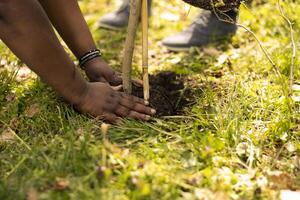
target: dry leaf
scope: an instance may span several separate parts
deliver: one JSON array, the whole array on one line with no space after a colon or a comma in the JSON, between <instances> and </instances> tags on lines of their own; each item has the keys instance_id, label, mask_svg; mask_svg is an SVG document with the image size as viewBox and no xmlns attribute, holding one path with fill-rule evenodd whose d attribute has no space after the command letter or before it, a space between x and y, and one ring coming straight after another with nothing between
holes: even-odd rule
<instances>
[{"instance_id":1,"label":"dry leaf","mask_svg":"<svg viewBox=\"0 0 300 200\"><path fill-rule=\"evenodd\" d=\"M180 18L180 16L169 12L163 12L160 16L160 18L165 20L172 21L178 21Z\"/></svg>"},{"instance_id":2,"label":"dry leaf","mask_svg":"<svg viewBox=\"0 0 300 200\"><path fill-rule=\"evenodd\" d=\"M293 179L290 174L289 174L285 172L278 171L268 172L268 177L271 183L274 188L286 189L290 189L293 188L294 183Z\"/></svg>"},{"instance_id":3,"label":"dry leaf","mask_svg":"<svg viewBox=\"0 0 300 200\"><path fill-rule=\"evenodd\" d=\"M300 169L300 156L295 156L292 158L294 166L298 169Z\"/></svg>"},{"instance_id":4,"label":"dry leaf","mask_svg":"<svg viewBox=\"0 0 300 200\"><path fill-rule=\"evenodd\" d=\"M173 59L169 60L170 63L174 65L180 63L181 62L181 58L179 57L174 57L176 58L171 58Z\"/></svg>"},{"instance_id":5,"label":"dry leaf","mask_svg":"<svg viewBox=\"0 0 300 200\"><path fill-rule=\"evenodd\" d=\"M9 103L13 101L14 99L15 101L16 95L15 93L10 93L5 97L7 101L8 103L9 101Z\"/></svg>"},{"instance_id":6,"label":"dry leaf","mask_svg":"<svg viewBox=\"0 0 300 200\"><path fill-rule=\"evenodd\" d=\"M300 85L296 84L295 83L292 87L292 90L295 91L300 91Z\"/></svg>"},{"instance_id":7,"label":"dry leaf","mask_svg":"<svg viewBox=\"0 0 300 200\"><path fill-rule=\"evenodd\" d=\"M81 128L77 129L76 134L79 136L83 136L84 134L84 129L80 127Z\"/></svg>"},{"instance_id":8,"label":"dry leaf","mask_svg":"<svg viewBox=\"0 0 300 200\"><path fill-rule=\"evenodd\" d=\"M55 189L58 190L64 190L69 187L69 181L65 179L61 178L56 178L56 182L54 186Z\"/></svg>"},{"instance_id":9,"label":"dry leaf","mask_svg":"<svg viewBox=\"0 0 300 200\"><path fill-rule=\"evenodd\" d=\"M11 119L9 124L11 129L16 130L20 124L19 118L17 117Z\"/></svg>"},{"instance_id":10,"label":"dry leaf","mask_svg":"<svg viewBox=\"0 0 300 200\"><path fill-rule=\"evenodd\" d=\"M250 145L246 142L242 142L238 144L236 148L236 151L239 157L248 156L250 153Z\"/></svg>"},{"instance_id":11,"label":"dry leaf","mask_svg":"<svg viewBox=\"0 0 300 200\"><path fill-rule=\"evenodd\" d=\"M220 50L219 52L216 48L212 47L205 47L207 48L203 48L203 53L209 56L211 56L215 57L219 55L220 54Z\"/></svg>"},{"instance_id":12,"label":"dry leaf","mask_svg":"<svg viewBox=\"0 0 300 200\"><path fill-rule=\"evenodd\" d=\"M16 78L17 81L23 81L30 77L31 71L28 67L24 66L20 67L17 73Z\"/></svg>"},{"instance_id":13,"label":"dry leaf","mask_svg":"<svg viewBox=\"0 0 300 200\"><path fill-rule=\"evenodd\" d=\"M104 123L101 124L101 129L103 135L104 133L105 137L108 133L108 131L110 127L110 126L111 125Z\"/></svg>"},{"instance_id":14,"label":"dry leaf","mask_svg":"<svg viewBox=\"0 0 300 200\"><path fill-rule=\"evenodd\" d=\"M0 135L0 142L3 142L12 141L16 139L14 134L12 130L9 128L5 129Z\"/></svg>"},{"instance_id":15,"label":"dry leaf","mask_svg":"<svg viewBox=\"0 0 300 200\"><path fill-rule=\"evenodd\" d=\"M27 198L25 199L30 200L38 200L38 194L36 189L32 188L28 191L27 196Z\"/></svg>"},{"instance_id":16,"label":"dry leaf","mask_svg":"<svg viewBox=\"0 0 300 200\"><path fill-rule=\"evenodd\" d=\"M295 145L291 142L288 142L286 145L286 149L291 153L296 151L297 149Z\"/></svg>"},{"instance_id":17,"label":"dry leaf","mask_svg":"<svg viewBox=\"0 0 300 200\"><path fill-rule=\"evenodd\" d=\"M218 191L220 192L216 192L214 195L214 198L212 199L217 200L229 200L230 199L228 195L224 192Z\"/></svg>"},{"instance_id":18,"label":"dry leaf","mask_svg":"<svg viewBox=\"0 0 300 200\"><path fill-rule=\"evenodd\" d=\"M28 107L27 108L25 112L25 114L26 116L31 118L35 116L35 115L41 111L40 106L37 104L33 104Z\"/></svg>"},{"instance_id":19,"label":"dry leaf","mask_svg":"<svg viewBox=\"0 0 300 200\"><path fill-rule=\"evenodd\" d=\"M203 188L199 189L201 188L197 188L196 190L195 188L194 195L195 195L197 199L202 200L208 200L213 199L214 195L212 191L208 189Z\"/></svg>"},{"instance_id":20,"label":"dry leaf","mask_svg":"<svg viewBox=\"0 0 300 200\"><path fill-rule=\"evenodd\" d=\"M228 55L224 54L222 55L220 55L217 60L218 60L216 64L216 66L222 66L228 59Z\"/></svg>"},{"instance_id":21,"label":"dry leaf","mask_svg":"<svg viewBox=\"0 0 300 200\"><path fill-rule=\"evenodd\" d=\"M0 62L0 67L3 67L8 64L7 60L3 59L1 59Z\"/></svg>"},{"instance_id":22,"label":"dry leaf","mask_svg":"<svg viewBox=\"0 0 300 200\"><path fill-rule=\"evenodd\" d=\"M280 199L283 200L300 200L300 191L283 190L282 190L281 189L280 195Z\"/></svg>"}]
</instances>

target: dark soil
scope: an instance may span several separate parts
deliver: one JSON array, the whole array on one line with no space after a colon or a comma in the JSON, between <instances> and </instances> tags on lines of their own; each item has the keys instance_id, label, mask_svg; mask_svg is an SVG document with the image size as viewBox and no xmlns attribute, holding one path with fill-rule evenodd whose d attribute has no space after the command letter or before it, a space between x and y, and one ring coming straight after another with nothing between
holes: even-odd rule
<instances>
[{"instance_id":1,"label":"dark soil","mask_svg":"<svg viewBox=\"0 0 300 200\"><path fill-rule=\"evenodd\" d=\"M189 106L194 102L193 89L184 85L188 77L181 75L177 74L173 72L168 71L164 71L159 73L155 75L150 75L149 79L150 85L150 105L157 110L156 116L172 116L182 114L183 108ZM133 95L143 98L143 88L135 86L133 88Z\"/></svg>"}]
</instances>

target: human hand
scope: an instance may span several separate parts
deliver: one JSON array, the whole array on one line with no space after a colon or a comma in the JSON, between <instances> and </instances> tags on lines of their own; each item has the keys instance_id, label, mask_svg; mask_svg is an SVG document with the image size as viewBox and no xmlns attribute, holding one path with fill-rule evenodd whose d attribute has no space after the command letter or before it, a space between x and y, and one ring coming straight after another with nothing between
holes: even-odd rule
<instances>
[{"instance_id":1,"label":"human hand","mask_svg":"<svg viewBox=\"0 0 300 200\"><path fill-rule=\"evenodd\" d=\"M80 103L76 106L81 112L88 113L95 117L99 117L109 122L113 123L118 121L120 117L135 119L144 121L148 121L156 112L155 110L145 105L144 100L137 97L131 96L121 92L113 90L107 83L96 82L94 83L88 83L87 88L85 92Z\"/></svg>"},{"instance_id":2,"label":"human hand","mask_svg":"<svg viewBox=\"0 0 300 200\"><path fill-rule=\"evenodd\" d=\"M121 85L122 83L122 77L121 73L115 71L111 68L109 66L103 59L99 58L92 60L88 63L86 64L85 68L85 72L87 76L91 82L101 82L108 83L113 86ZM143 84L142 80L137 79L133 79L132 82L137 85L142 86Z\"/></svg>"}]
</instances>

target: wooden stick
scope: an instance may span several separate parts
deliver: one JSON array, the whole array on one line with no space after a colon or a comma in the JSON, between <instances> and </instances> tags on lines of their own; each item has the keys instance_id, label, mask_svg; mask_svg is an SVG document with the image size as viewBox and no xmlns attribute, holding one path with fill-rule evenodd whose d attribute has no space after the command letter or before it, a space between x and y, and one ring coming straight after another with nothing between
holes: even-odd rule
<instances>
[{"instance_id":1,"label":"wooden stick","mask_svg":"<svg viewBox=\"0 0 300 200\"><path fill-rule=\"evenodd\" d=\"M125 43L124 54L122 62L122 69L123 87L124 91L128 94L131 94L132 90L131 72L132 68L132 63L134 48L135 39L139 20L141 8L141 0L131 0L130 7L130 13L126 39Z\"/></svg>"},{"instance_id":2,"label":"wooden stick","mask_svg":"<svg viewBox=\"0 0 300 200\"><path fill-rule=\"evenodd\" d=\"M148 9L148 0L142 0L142 12L141 16L142 20L142 60L143 76L143 80L144 98L145 102L149 103L150 93L149 82L148 63L148 14L149 16Z\"/></svg>"}]
</instances>

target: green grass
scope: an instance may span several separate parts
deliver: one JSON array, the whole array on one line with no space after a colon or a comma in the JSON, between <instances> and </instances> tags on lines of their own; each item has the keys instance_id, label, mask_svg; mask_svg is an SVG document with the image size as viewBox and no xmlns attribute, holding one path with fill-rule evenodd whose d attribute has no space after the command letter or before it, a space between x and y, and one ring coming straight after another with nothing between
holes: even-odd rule
<instances>
[{"instance_id":1,"label":"green grass","mask_svg":"<svg viewBox=\"0 0 300 200\"><path fill-rule=\"evenodd\" d=\"M193 49L187 53L169 53L159 46L159 41L170 34L180 30L187 25L197 11L194 7L188 15L188 6L183 10L180 1L156 1L153 13L157 14L151 18L150 45L152 55L150 62L152 72L163 70L173 70L178 73L187 74L196 80L196 84L203 91L197 95L197 103L191 108L187 108L184 115L154 119L150 124L126 120L121 124L110 128L107 136L103 137L101 130L101 122L76 113L72 108L61 101L50 88L43 84L32 74L25 75L25 80L14 70L23 65L1 44L1 59L4 64L0 67L0 199L89 199L221 199L279 199L281 189L300 190L300 121L299 104L300 90L296 88L300 82L299 59L296 60L295 83L292 99L288 93L291 53L290 33L287 24L280 16L276 6L276 0L271 0L266 3L258 1L248 9L243 6L239 22L249 27L258 37L280 69L281 77L276 76L275 72L252 36L241 29L231 43L213 44L203 49ZM114 4L103 0L85 0L80 2L83 11L100 48L104 50L104 56L115 69L119 68L126 31L116 32L97 30L94 24L101 14L114 9ZM294 24L295 41L299 50L300 16L298 12L300 6L295 1L289 0L283 6L285 12ZM135 75L140 74L140 63L141 55L135 54ZM180 21L171 21L160 15L167 12L179 17ZM223 75L218 78L214 77L217 72ZM228 58L225 62L220 62L222 57ZM137 44L137 53L142 48Z\"/></svg>"}]
</instances>

